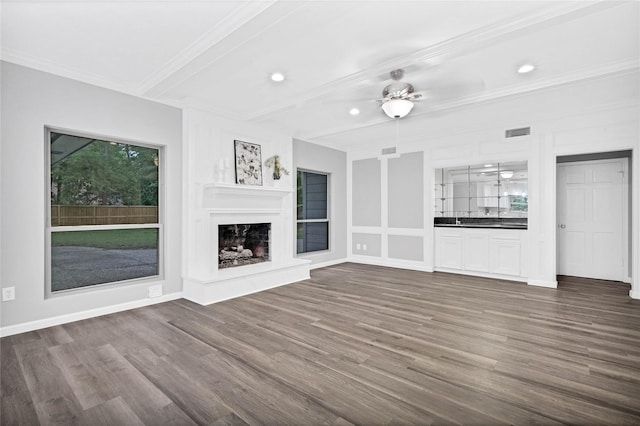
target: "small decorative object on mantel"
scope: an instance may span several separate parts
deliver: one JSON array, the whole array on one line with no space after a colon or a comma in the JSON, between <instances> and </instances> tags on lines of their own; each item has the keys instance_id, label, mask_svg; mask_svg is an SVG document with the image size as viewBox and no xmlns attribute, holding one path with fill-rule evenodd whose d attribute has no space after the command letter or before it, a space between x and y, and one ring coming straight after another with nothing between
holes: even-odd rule
<instances>
[{"instance_id":1,"label":"small decorative object on mantel","mask_svg":"<svg viewBox=\"0 0 640 426\"><path fill-rule=\"evenodd\" d=\"M232 184L234 180L234 170L231 162L231 158L228 157L224 158L220 158L217 164L214 168L215 176L215 182L218 183Z\"/></svg>"},{"instance_id":2,"label":"small decorative object on mantel","mask_svg":"<svg viewBox=\"0 0 640 426\"><path fill-rule=\"evenodd\" d=\"M241 141L235 139L235 156L236 178L236 183L246 185L262 185L262 172L261 149L260 145Z\"/></svg>"},{"instance_id":3,"label":"small decorative object on mantel","mask_svg":"<svg viewBox=\"0 0 640 426\"><path fill-rule=\"evenodd\" d=\"M274 180L279 180L283 174L288 175L289 171L281 165L279 155L274 155L265 161L265 166L270 167L268 168L273 168L273 172L272 176Z\"/></svg>"}]
</instances>

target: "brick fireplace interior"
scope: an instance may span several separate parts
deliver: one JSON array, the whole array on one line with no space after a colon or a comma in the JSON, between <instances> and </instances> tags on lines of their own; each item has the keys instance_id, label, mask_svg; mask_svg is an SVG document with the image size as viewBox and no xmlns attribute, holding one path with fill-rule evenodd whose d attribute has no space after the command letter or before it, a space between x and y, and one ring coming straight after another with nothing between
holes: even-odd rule
<instances>
[{"instance_id":1,"label":"brick fireplace interior","mask_svg":"<svg viewBox=\"0 0 640 426\"><path fill-rule=\"evenodd\" d=\"M230 224L218 225L218 268L221 269L241 266L265 262L270 260L269 252L271 228L271 223L258 223L256 224Z\"/></svg>"}]
</instances>

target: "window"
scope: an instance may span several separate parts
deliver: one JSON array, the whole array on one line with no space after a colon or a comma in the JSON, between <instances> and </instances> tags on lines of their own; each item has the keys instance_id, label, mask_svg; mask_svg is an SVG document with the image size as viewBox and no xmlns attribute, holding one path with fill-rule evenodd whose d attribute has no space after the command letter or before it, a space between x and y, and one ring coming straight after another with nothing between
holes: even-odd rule
<instances>
[{"instance_id":1,"label":"window","mask_svg":"<svg viewBox=\"0 0 640 426\"><path fill-rule=\"evenodd\" d=\"M329 230L328 207L328 175L324 174L297 170L297 254L326 250L329 250Z\"/></svg>"},{"instance_id":2,"label":"window","mask_svg":"<svg viewBox=\"0 0 640 426\"><path fill-rule=\"evenodd\" d=\"M50 186L49 225L47 229L49 294L61 291L160 275L160 244L162 232L159 211L159 198L160 152L158 148L142 146L124 142L97 139L93 137L47 131L50 150L49 170Z\"/></svg>"}]
</instances>

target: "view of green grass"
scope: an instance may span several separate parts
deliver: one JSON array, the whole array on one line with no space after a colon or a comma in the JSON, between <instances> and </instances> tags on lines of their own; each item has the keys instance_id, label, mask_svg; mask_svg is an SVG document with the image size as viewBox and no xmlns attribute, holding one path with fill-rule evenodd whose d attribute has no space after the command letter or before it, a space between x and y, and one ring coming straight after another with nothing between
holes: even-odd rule
<instances>
[{"instance_id":1,"label":"view of green grass","mask_svg":"<svg viewBox=\"0 0 640 426\"><path fill-rule=\"evenodd\" d=\"M73 246L93 247L107 249L153 249L157 247L158 233L158 229L119 229L115 230L81 231L52 232L52 247Z\"/></svg>"}]
</instances>

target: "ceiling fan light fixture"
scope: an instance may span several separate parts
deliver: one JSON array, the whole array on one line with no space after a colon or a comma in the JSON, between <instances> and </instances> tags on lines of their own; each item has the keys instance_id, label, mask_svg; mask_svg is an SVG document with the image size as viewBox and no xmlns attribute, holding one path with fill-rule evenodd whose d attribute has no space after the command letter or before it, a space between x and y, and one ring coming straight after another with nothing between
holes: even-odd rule
<instances>
[{"instance_id":1,"label":"ceiling fan light fixture","mask_svg":"<svg viewBox=\"0 0 640 426\"><path fill-rule=\"evenodd\" d=\"M386 115L392 118L402 118L406 116L412 109L414 105L411 101L404 99L394 98L387 101L382 104L382 108Z\"/></svg>"}]
</instances>

